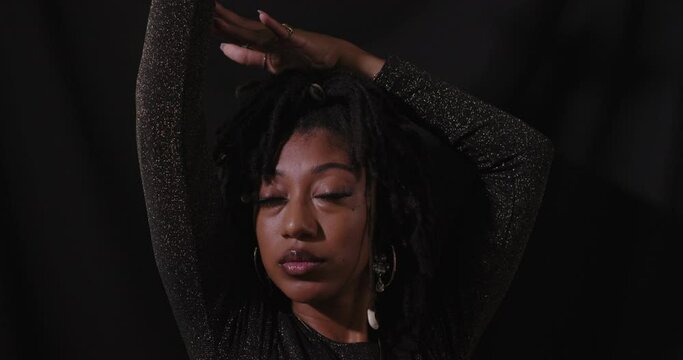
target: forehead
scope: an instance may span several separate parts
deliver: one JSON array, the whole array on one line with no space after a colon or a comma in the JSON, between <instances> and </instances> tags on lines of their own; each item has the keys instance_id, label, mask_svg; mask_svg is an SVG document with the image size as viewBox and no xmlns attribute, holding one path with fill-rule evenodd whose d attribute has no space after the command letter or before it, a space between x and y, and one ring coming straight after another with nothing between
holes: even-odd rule
<instances>
[{"instance_id":1,"label":"forehead","mask_svg":"<svg viewBox=\"0 0 683 360\"><path fill-rule=\"evenodd\" d=\"M276 171L283 171L281 172L308 170L312 167L331 162L345 164L350 166L351 162L348 144L339 136L325 129L315 128L304 131L297 131L287 140L280 153L276 167Z\"/></svg>"}]
</instances>

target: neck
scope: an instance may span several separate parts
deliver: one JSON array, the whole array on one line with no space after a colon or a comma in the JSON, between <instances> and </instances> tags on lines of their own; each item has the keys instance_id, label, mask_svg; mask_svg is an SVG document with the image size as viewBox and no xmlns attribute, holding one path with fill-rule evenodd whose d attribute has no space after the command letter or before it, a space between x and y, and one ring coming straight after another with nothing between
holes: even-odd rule
<instances>
[{"instance_id":1,"label":"neck","mask_svg":"<svg viewBox=\"0 0 683 360\"><path fill-rule=\"evenodd\" d=\"M348 308L324 308L307 304L299 303L293 303L292 308L293 314L308 326L327 338L333 341L343 343L349 343L364 342L368 341L368 330L366 313L367 307L360 309L356 307L352 309Z\"/></svg>"},{"instance_id":2,"label":"neck","mask_svg":"<svg viewBox=\"0 0 683 360\"><path fill-rule=\"evenodd\" d=\"M366 290L352 296L347 296L343 298L338 298L331 302L319 303L313 304L296 302L292 302L292 310L293 314L308 326L327 338L333 341L343 343L347 343L368 342L368 335L367 310L371 303L372 297L372 291Z\"/></svg>"}]
</instances>

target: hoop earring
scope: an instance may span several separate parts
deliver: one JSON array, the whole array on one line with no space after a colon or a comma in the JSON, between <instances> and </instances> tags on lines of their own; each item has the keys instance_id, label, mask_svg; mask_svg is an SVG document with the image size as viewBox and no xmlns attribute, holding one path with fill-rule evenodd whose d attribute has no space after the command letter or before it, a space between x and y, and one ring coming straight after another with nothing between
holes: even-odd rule
<instances>
[{"instance_id":1,"label":"hoop earring","mask_svg":"<svg viewBox=\"0 0 683 360\"><path fill-rule=\"evenodd\" d=\"M379 293L384 292L386 288L390 286L394 279L397 268L397 257L395 249L393 245L391 245L391 251L392 257L391 266L388 261L387 256L384 254L374 257L372 267L373 272L375 273L376 281L375 290ZM383 276L390 271L388 270L391 269L390 275L388 281L384 282Z\"/></svg>"}]
</instances>

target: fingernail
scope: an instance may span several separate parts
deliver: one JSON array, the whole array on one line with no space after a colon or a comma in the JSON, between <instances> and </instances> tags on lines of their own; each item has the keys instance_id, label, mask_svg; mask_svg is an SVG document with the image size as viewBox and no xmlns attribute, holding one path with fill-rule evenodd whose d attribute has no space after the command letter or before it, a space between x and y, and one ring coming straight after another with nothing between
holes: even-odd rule
<instances>
[{"instance_id":1,"label":"fingernail","mask_svg":"<svg viewBox=\"0 0 683 360\"><path fill-rule=\"evenodd\" d=\"M226 43L222 43L220 44L220 48L223 52L224 50L224 49L227 44Z\"/></svg>"},{"instance_id":2,"label":"fingernail","mask_svg":"<svg viewBox=\"0 0 683 360\"><path fill-rule=\"evenodd\" d=\"M265 13L261 10L257 10L257 11L260 15Z\"/></svg>"}]
</instances>

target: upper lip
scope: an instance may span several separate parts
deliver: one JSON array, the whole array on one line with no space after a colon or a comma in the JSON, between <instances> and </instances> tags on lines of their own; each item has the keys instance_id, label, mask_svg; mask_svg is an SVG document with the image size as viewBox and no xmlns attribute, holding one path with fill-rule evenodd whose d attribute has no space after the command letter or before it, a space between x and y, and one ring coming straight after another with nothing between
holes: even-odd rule
<instances>
[{"instance_id":1,"label":"upper lip","mask_svg":"<svg viewBox=\"0 0 683 360\"><path fill-rule=\"evenodd\" d=\"M321 258L316 256L305 250L290 249L285 252L285 254L280 258L279 263L281 264L289 262L321 262L324 260Z\"/></svg>"}]
</instances>

